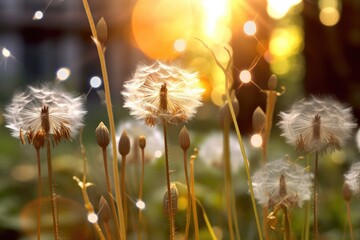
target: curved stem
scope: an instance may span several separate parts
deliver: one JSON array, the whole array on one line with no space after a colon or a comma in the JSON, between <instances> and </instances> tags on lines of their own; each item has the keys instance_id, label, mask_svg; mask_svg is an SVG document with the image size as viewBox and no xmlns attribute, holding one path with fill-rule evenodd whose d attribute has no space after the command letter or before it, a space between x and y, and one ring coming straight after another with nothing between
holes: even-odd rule
<instances>
[{"instance_id":1,"label":"curved stem","mask_svg":"<svg viewBox=\"0 0 360 240\"><path fill-rule=\"evenodd\" d=\"M111 139L112 145L113 165L113 169L115 188L116 201L118 210L118 216L120 228L120 240L126 240L126 232L122 202L120 191L118 168L117 154L117 150L115 132L115 127L110 94L110 90L108 77L106 64L103 47L101 43L97 39L97 33L93 18L87 0L83 0L83 4L89 23L90 27L93 37L98 53L101 68L103 79L105 93L105 97L108 116L110 127Z\"/></svg>"},{"instance_id":2,"label":"curved stem","mask_svg":"<svg viewBox=\"0 0 360 240\"><path fill-rule=\"evenodd\" d=\"M37 239L40 240L41 232L41 208L42 188L41 169L40 153L40 149L38 148L36 148L37 165L38 175L38 193L37 218Z\"/></svg>"},{"instance_id":3,"label":"curved stem","mask_svg":"<svg viewBox=\"0 0 360 240\"><path fill-rule=\"evenodd\" d=\"M191 194L189 181L187 165L187 150L183 150L183 158L184 166L185 176L187 187L187 191L188 197L187 195L188 203L186 214L186 219L185 234L184 239L186 240L188 239L190 223L191 219Z\"/></svg>"},{"instance_id":4,"label":"curved stem","mask_svg":"<svg viewBox=\"0 0 360 240\"><path fill-rule=\"evenodd\" d=\"M165 160L166 174L168 202L168 207L170 234L170 240L174 240L175 236L175 232L174 219L172 203L172 196L170 184L170 172L169 165L167 139L167 131L166 124L164 121L163 126L164 141L165 149Z\"/></svg>"},{"instance_id":5,"label":"curved stem","mask_svg":"<svg viewBox=\"0 0 360 240\"><path fill-rule=\"evenodd\" d=\"M110 205L114 221L115 228L118 235L120 235L120 231L119 226L118 217L117 217L115 205L111 188L110 179L108 171L107 155L106 148L102 148L103 158L104 166L106 181L107 192L108 192L110 200Z\"/></svg>"}]
</instances>

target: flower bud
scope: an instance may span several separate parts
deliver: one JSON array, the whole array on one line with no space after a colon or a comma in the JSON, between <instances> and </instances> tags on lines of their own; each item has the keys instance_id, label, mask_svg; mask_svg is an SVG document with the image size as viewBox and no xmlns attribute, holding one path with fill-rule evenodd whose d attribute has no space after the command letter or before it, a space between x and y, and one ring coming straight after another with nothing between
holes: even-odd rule
<instances>
[{"instance_id":1,"label":"flower bud","mask_svg":"<svg viewBox=\"0 0 360 240\"><path fill-rule=\"evenodd\" d=\"M103 17L98 21L98 22L96 26L97 36L99 42L103 45L105 44L105 42L107 39L108 32L107 25Z\"/></svg>"},{"instance_id":2,"label":"flower bud","mask_svg":"<svg viewBox=\"0 0 360 240\"><path fill-rule=\"evenodd\" d=\"M274 74L273 73L269 79L268 84L268 89L272 91L274 91L276 89L277 85L277 76Z\"/></svg>"},{"instance_id":3,"label":"flower bud","mask_svg":"<svg viewBox=\"0 0 360 240\"><path fill-rule=\"evenodd\" d=\"M100 123L96 129L95 132L96 139L98 144L100 147L105 148L107 147L110 141L109 131L108 129L103 122L100 122Z\"/></svg>"},{"instance_id":4,"label":"flower bud","mask_svg":"<svg viewBox=\"0 0 360 240\"><path fill-rule=\"evenodd\" d=\"M125 155L129 154L130 150L130 140L126 132L127 131L123 131L122 136L121 134L120 140L118 146L119 154L120 152L121 156L127 156Z\"/></svg>"},{"instance_id":5,"label":"flower bud","mask_svg":"<svg viewBox=\"0 0 360 240\"><path fill-rule=\"evenodd\" d=\"M346 183L344 183L342 191L343 197L345 201L350 201L352 196L352 195L349 185Z\"/></svg>"},{"instance_id":6,"label":"flower bud","mask_svg":"<svg viewBox=\"0 0 360 240\"><path fill-rule=\"evenodd\" d=\"M190 146L190 139L188 131L185 125L181 130L179 134L179 144L180 146L183 150L184 151L188 150Z\"/></svg>"},{"instance_id":7,"label":"flower bud","mask_svg":"<svg viewBox=\"0 0 360 240\"><path fill-rule=\"evenodd\" d=\"M106 223L107 222L109 221L110 217L110 208L108 203L104 197L102 195L99 202L99 211L98 215L101 220Z\"/></svg>"},{"instance_id":8,"label":"flower bud","mask_svg":"<svg viewBox=\"0 0 360 240\"><path fill-rule=\"evenodd\" d=\"M138 140L139 147L142 149L144 149L146 146L146 140L145 136L141 135Z\"/></svg>"},{"instance_id":9,"label":"flower bud","mask_svg":"<svg viewBox=\"0 0 360 240\"><path fill-rule=\"evenodd\" d=\"M264 130L266 122L266 115L262 109L260 108L262 107L257 107L253 113L252 120L252 125L255 133L260 133Z\"/></svg>"},{"instance_id":10,"label":"flower bud","mask_svg":"<svg viewBox=\"0 0 360 240\"><path fill-rule=\"evenodd\" d=\"M171 192L172 204L172 214L175 215L177 211L178 199L178 190L176 186L176 184L171 184L170 188ZM168 191L166 190L163 197L163 208L164 212L168 217L169 213L168 208L169 208L168 203Z\"/></svg>"}]
</instances>

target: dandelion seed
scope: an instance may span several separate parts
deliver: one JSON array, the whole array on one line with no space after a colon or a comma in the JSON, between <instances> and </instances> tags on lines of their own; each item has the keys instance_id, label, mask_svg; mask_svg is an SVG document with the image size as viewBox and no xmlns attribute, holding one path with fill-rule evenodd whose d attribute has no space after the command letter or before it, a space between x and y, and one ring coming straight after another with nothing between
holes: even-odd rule
<instances>
[{"instance_id":1,"label":"dandelion seed","mask_svg":"<svg viewBox=\"0 0 360 240\"><path fill-rule=\"evenodd\" d=\"M83 117L86 112L83 105L83 99L80 97L75 97L68 93L58 88L53 88L44 85L39 87L29 86L28 85L27 90L15 94L10 104L5 109L4 117L7 124L6 125L11 131L12 136L19 138L25 144L25 137L31 145L34 139L40 140L36 137L42 136L45 137L45 132L48 131L52 138L54 144L58 144L62 139L69 140L74 137L83 125Z\"/></svg>"},{"instance_id":2,"label":"dandelion seed","mask_svg":"<svg viewBox=\"0 0 360 240\"><path fill-rule=\"evenodd\" d=\"M354 118L351 112L353 110L349 107L346 107L337 101L329 97L323 98L312 97L310 100L303 100L294 104L289 112L280 112L281 121L278 124L282 131L282 135L286 138L288 143L296 146L296 148L305 152L324 152L327 150L333 150L342 148L351 136L352 131L356 126Z\"/></svg>"},{"instance_id":3,"label":"dandelion seed","mask_svg":"<svg viewBox=\"0 0 360 240\"><path fill-rule=\"evenodd\" d=\"M349 171L344 175L345 179L345 183L348 184L350 190L353 195L360 197L360 162L359 162L352 164L352 165Z\"/></svg>"},{"instance_id":4,"label":"dandelion seed","mask_svg":"<svg viewBox=\"0 0 360 240\"><path fill-rule=\"evenodd\" d=\"M273 161L271 161L265 165L253 175L253 184L254 194L259 204L272 208L277 205L281 204L288 207L302 207L304 201L309 200L311 197L312 185L311 174L306 171L303 167L284 159Z\"/></svg>"},{"instance_id":5,"label":"dandelion seed","mask_svg":"<svg viewBox=\"0 0 360 240\"><path fill-rule=\"evenodd\" d=\"M204 91L199 85L198 75L195 73L190 73L182 69L172 65L167 65L157 61L149 66L142 64L138 66L132 79L126 82L122 94L125 100L124 108L125 107L130 109L130 114L134 116L138 119L144 119L147 125L152 126L158 123L163 123L177 124L188 121L194 116L198 107L202 105L201 100L201 96Z\"/></svg>"}]
</instances>

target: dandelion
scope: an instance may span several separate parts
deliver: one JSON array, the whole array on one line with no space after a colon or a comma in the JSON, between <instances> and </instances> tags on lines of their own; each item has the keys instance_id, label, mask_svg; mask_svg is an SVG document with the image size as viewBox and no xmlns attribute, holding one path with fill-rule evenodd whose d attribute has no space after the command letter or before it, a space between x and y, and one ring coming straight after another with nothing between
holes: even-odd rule
<instances>
[{"instance_id":1,"label":"dandelion","mask_svg":"<svg viewBox=\"0 0 360 240\"><path fill-rule=\"evenodd\" d=\"M344 175L345 179L345 183L348 185L349 189L353 195L360 197L360 162L359 162L352 164L352 165L349 171Z\"/></svg>"},{"instance_id":2,"label":"dandelion","mask_svg":"<svg viewBox=\"0 0 360 240\"><path fill-rule=\"evenodd\" d=\"M283 132L282 135L286 138L288 143L296 146L296 148L305 152L323 152L328 149L333 150L342 148L351 136L352 131L356 126L350 107L346 107L334 99L329 97L321 98L313 97L309 100L303 100L293 105L289 112L280 112L281 121L278 124Z\"/></svg>"},{"instance_id":3,"label":"dandelion","mask_svg":"<svg viewBox=\"0 0 360 240\"><path fill-rule=\"evenodd\" d=\"M33 145L36 150L38 170L38 211L37 216L38 232L38 239L40 239L40 226L41 194L41 175L40 152L40 147L46 146L47 154L48 171L50 194L52 211L54 234L54 239L60 239L58 224L58 213L55 188L52 172L51 154L50 145L50 137L56 146L62 139L69 140L76 135L76 134L83 125L82 119L86 112L83 108L83 101L81 97L74 97L70 94L62 90L43 85L39 87L29 86L26 91L20 92L13 97L12 101L5 109L4 119L7 123L6 126L10 129L13 136L19 138L24 145L26 136L28 143Z\"/></svg>"},{"instance_id":4,"label":"dandelion","mask_svg":"<svg viewBox=\"0 0 360 240\"><path fill-rule=\"evenodd\" d=\"M177 124L188 121L195 115L198 107L202 105L201 100L201 96L204 91L199 85L199 79L197 73L191 73L175 66L167 65L158 61L149 66L142 64L138 66L132 79L125 83L123 94L125 101L124 107L131 109L129 113L139 119L144 119L147 125L152 126L158 123L166 123Z\"/></svg>"},{"instance_id":5,"label":"dandelion","mask_svg":"<svg viewBox=\"0 0 360 240\"><path fill-rule=\"evenodd\" d=\"M279 204L285 205L288 207L302 207L304 201L311 199L312 182L311 175L302 167L285 159L282 159L274 161L270 161L254 174L253 179L254 194L259 204L272 208Z\"/></svg>"},{"instance_id":6,"label":"dandelion","mask_svg":"<svg viewBox=\"0 0 360 240\"><path fill-rule=\"evenodd\" d=\"M11 131L12 136L19 138L24 145L26 137L28 143L32 144L36 136L41 136L45 137L45 133L47 130L56 146L62 139L69 140L75 136L83 125L83 117L86 112L83 106L83 97L75 97L69 93L57 88L53 88L44 85L39 87L29 86L26 91L20 92L13 97L12 101L5 109L4 117L7 124L6 125ZM48 121L43 121L44 117L48 119Z\"/></svg>"}]
</instances>

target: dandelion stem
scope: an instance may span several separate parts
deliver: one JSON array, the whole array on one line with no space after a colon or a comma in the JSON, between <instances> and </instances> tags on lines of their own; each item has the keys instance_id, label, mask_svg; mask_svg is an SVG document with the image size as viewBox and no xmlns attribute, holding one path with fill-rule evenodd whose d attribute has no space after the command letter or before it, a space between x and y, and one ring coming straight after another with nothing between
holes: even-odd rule
<instances>
[{"instance_id":1,"label":"dandelion stem","mask_svg":"<svg viewBox=\"0 0 360 240\"><path fill-rule=\"evenodd\" d=\"M284 220L285 236L285 240L291 240L291 228L290 223L288 210L286 206L282 206L283 211L284 215Z\"/></svg>"},{"instance_id":2,"label":"dandelion stem","mask_svg":"<svg viewBox=\"0 0 360 240\"><path fill-rule=\"evenodd\" d=\"M58 224L58 214L57 199L53 177L52 170L51 151L51 149L49 137L49 132L47 132L46 135L46 142L47 156L48 174L49 180L50 194L52 213L53 224L54 238L55 240L59 240L60 238Z\"/></svg>"},{"instance_id":3,"label":"dandelion stem","mask_svg":"<svg viewBox=\"0 0 360 240\"><path fill-rule=\"evenodd\" d=\"M346 201L347 216L348 224L349 224L350 238L352 240L354 240L353 230L352 225L351 216L350 205L350 201Z\"/></svg>"},{"instance_id":4,"label":"dandelion stem","mask_svg":"<svg viewBox=\"0 0 360 240\"><path fill-rule=\"evenodd\" d=\"M120 190L118 171L117 150L115 134L115 127L110 94L110 90L108 77L105 58L102 44L97 40L97 32L88 2L87 0L83 0L83 4L88 20L90 27L98 53L104 83L105 97L110 127L111 139L112 144L113 164L113 168L115 188L116 201L118 209L118 216L120 228L120 240L126 240L126 232L122 202Z\"/></svg>"},{"instance_id":5,"label":"dandelion stem","mask_svg":"<svg viewBox=\"0 0 360 240\"><path fill-rule=\"evenodd\" d=\"M163 122L164 146L165 148L165 157L166 177L167 184L168 202L168 209L170 233L170 240L174 240L175 236L175 232L174 219L172 201L172 194L170 184L170 172L169 165L167 139L167 129L166 124L167 123Z\"/></svg>"},{"instance_id":6,"label":"dandelion stem","mask_svg":"<svg viewBox=\"0 0 360 240\"><path fill-rule=\"evenodd\" d=\"M144 148L141 148L141 176L139 190L139 200L143 201L142 200L143 190L144 172L145 157ZM139 221L138 236L138 240L141 240L142 238L142 210L143 209L139 208Z\"/></svg>"},{"instance_id":7,"label":"dandelion stem","mask_svg":"<svg viewBox=\"0 0 360 240\"><path fill-rule=\"evenodd\" d=\"M195 240L199 240L199 230L197 213L196 202L195 190L194 177L194 161L196 157L197 156L193 155L190 158L190 188L191 192L192 208L194 223Z\"/></svg>"},{"instance_id":8,"label":"dandelion stem","mask_svg":"<svg viewBox=\"0 0 360 240\"><path fill-rule=\"evenodd\" d=\"M188 203L186 214L186 219L185 234L184 239L187 240L188 238L190 224L191 218L191 194L189 181L187 165L187 150L185 149L184 148L183 153L184 168L185 174L185 178L187 186L187 191L188 197L187 195Z\"/></svg>"},{"instance_id":9,"label":"dandelion stem","mask_svg":"<svg viewBox=\"0 0 360 240\"><path fill-rule=\"evenodd\" d=\"M86 175L87 177L87 159L85 151L85 148L82 141L82 129L80 129L79 139L80 141L80 145L83 162L83 174L82 183L77 177L73 177L73 179L77 181L81 189L85 207L87 210L89 215L90 214L95 214L95 212L92 204L89 199L87 192ZM104 234L103 233L98 223L94 222L95 223L92 223L94 227L96 232L101 240L105 240Z\"/></svg>"},{"instance_id":10,"label":"dandelion stem","mask_svg":"<svg viewBox=\"0 0 360 240\"><path fill-rule=\"evenodd\" d=\"M268 144L271 132L272 125L273 115L278 94L276 91L266 91L267 96L266 113L266 122L264 135L263 140L262 150L264 163L266 163L268 160Z\"/></svg>"},{"instance_id":11,"label":"dandelion stem","mask_svg":"<svg viewBox=\"0 0 360 240\"><path fill-rule=\"evenodd\" d=\"M309 219L310 205L311 205L309 201L308 200L305 204L305 209L304 207L305 215L303 235L301 239L304 240L309 240L309 226L310 224ZM310 166L310 158L308 155L307 160L307 166Z\"/></svg>"},{"instance_id":12,"label":"dandelion stem","mask_svg":"<svg viewBox=\"0 0 360 240\"><path fill-rule=\"evenodd\" d=\"M231 170L229 142L229 122L224 120L223 125L223 152L225 167L224 165L225 185L225 193L227 214L228 228L229 233L230 237L231 240L234 240L235 236L234 235L234 228L232 214L232 210L236 211L234 210L236 209L232 209L231 199L232 191L232 185Z\"/></svg>"},{"instance_id":13,"label":"dandelion stem","mask_svg":"<svg viewBox=\"0 0 360 240\"><path fill-rule=\"evenodd\" d=\"M104 166L106 181L107 192L108 192L110 200L110 205L112 213L114 220L115 228L118 235L120 235L120 231L119 226L118 217L117 217L115 205L111 188L110 179L108 171L107 156L107 152L105 147L102 147L103 158Z\"/></svg>"},{"instance_id":14,"label":"dandelion stem","mask_svg":"<svg viewBox=\"0 0 360 240\"><path fill-rule=\"evenodd\" d=\"M315 155L315 159L314 176L314 239L317 240L319 236L318 227L318 198L317 183L317 179L318 161L318 152L316 152Z\"/></svg>"},{"instance_id":15,"label":"dandelion stem","mask_svg":"<svg viewBox=\"0 0 360 240\"><path fill-rule=\"evenodd\" d=\"M203 217L206 224L208 228L210 234L212 238L212 240L217 240L217 238L213 229L206 213L205 209L201 203L197 198L196 201L198 205L199 205L203 213Z\"/></svg>"},{"instance_id":16,"label":"dandelion stem","mask_svg":"<svg viewBox=\"0 0 360 240\"><path fill-rule=\"evenodd\" d=\"M127 223L127 209L126 192L125 176L126 164L126 155L122 155L121 168L121 199L123 200L124 214L125 222ZM127 224L126 223L125 228L127 227Z\"/></svg>"},{"instance_id":17,"label":"dandelion stem","mask_svg":"<svg viewBox=\"0 0 360 240\"><path fill-rule=\"evenodd\" d=\"M231 60L231 55L229 51L225 48L230 58L229 64L227 68L225 69L216 57L215 53L203 42L200 39L199 41L203 43L204 47L208 49L212 55L215 61L218 66L223 72L226 78L225 83L225 90L226 98L228 102L231 115L234 125L238 139L239 144L244 161L244 164L248 182L251 199L253 209L257 227L257 230L259 235L259 239L261 240L263 239L258 213L255 200L254 194L251 177L249 163L247 158L245 149L237 121L234 109L229 92L229 81L231 78L227 70L229 67L232 61Z\"/></svg>"},{"instance_id":18,"label":"dandelion stem","mask_svg":"<svg viewBox=\"0 0 360 240\"><path fill-rule=\"evenodd\" d=\"M40 148L36 148L37 165L38 175L38 196L37 215L37 239L40 240L41 232L41 208L42 188L41 169L40 152Z\"/></svg>"}]
</instances>

